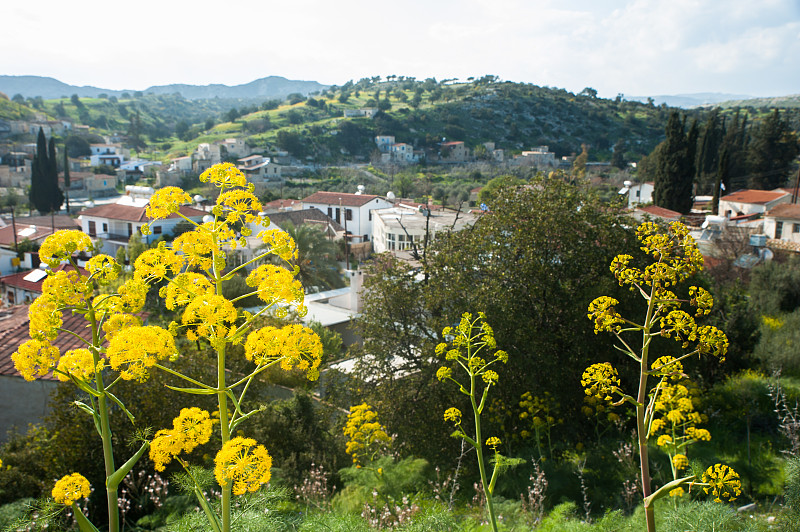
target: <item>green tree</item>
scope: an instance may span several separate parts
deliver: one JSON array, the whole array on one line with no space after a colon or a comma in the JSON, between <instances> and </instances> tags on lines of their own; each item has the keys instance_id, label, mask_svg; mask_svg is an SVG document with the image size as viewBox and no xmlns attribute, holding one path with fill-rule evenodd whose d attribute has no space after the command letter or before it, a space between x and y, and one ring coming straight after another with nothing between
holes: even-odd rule
<instances>
[{"instance_id":1,"label":"green tree","mask_svg":"<svg viewBox=\"0 0 800 532\"><path fill-rule=\"evenodd\" d=\"M37 139L37 146L32 165L31 186L29 192L29 198L32 206L42 213L49 212L51 203L49 198L48 185L48 179L47 142L42 128L40 126Z\"/></svg>"},{"instance_id":2,"label":"green tree","mask_svg":"<svg viewBox=\"0 0 800 532\"><path fill-rule=\"evenodd\" d=\"M479 203L485 204L491 208L493 205L499 198L498 194L502 191L509 191L525 182L521 179L511 175L504 175L493 178L479 191L478 198Z\"/></svg>"},{"instance_id":3,"label":"green tree","mask_svg":"<svg viewBox=\"0 0 800 532\"><path fill-rule=\"evenodd\" d=\"M690 212L693 202L694 149L690 147L690 136L685 131L684 123L676 110L670 114L666 127L666 138L656 149L656 156L653 199L655 205L683 213Z\"/></svg>"},{"instance_id":4,"label":"green tree","mask_svg":"<svg viewBox=\"0 0 800 532\"><path fill-rule=\"evenodd\" d=\"M625 145L624 140L620 139L615 143L611 160L611 165L621 170L625 169L627 166L627 162L624 156Z\"/></svg>"},{"instance_id":5,"label":"green tree","mask_svg":"<svg viewBox=\"0 0 800 532\"><path fill-rule=\"evenodd\" d=\"M629 248L630 226L614 209L563 180L538 177L527 186L500 188L490 212L483 215L471 229L438 235L427 253L422 275L389 256L381 256L370 265L365 284L364 311L356 326L364 341L363 352L374 358L362 358L361 369L372 381L358 384L373 404L385 405L381 412L389 426L404 428L398 438L413 452L435 461L435 455L450 446L446 434L439 440L429 429L442 421L433 417L445 407L466 407L435 385L436 366L429 353L442 341L437 332L458 321L464 308L484 311L495 332L496 341L509 352L507 379L499 393L506 404L518 401L524 391L550 392L563 408L578 410L582 397L560 384L571 379L579 380L581 364L600 355L612 361L619 357L608 343L598 345L592 330L585 325L586 311L574 301L591 300L605 290L617 291L616 284L607 278L608 264L618 248Z\"/></svg>"},{"instance_id":6,"label":"green tree","mask_svg":"<svg viewBox=\"0 0 800 532\"><path fill-rule=\"evenodd\" d=\"M68 149L65 143L64 150L64 189L66 205L66 210L68 214L70 213L69 196L69 189L71 185L71 180L69 166L69 162Z\"/></svg>"},{"instance_id":7,"label":"green tree","mask_svg":"<svg viewBox=\"0 0 800 532\"><path fill-rule=\"evenodd\" d=\"M775 109L772 113L765 118L759 125L753 128L751 138L746 155L749 173L748 185L750 188L771 190L784 184L793 167L792 163L800 151L797 134L790 129L788 123L781 118L779 110Z\"/></svg>"},{"instance_id":8,"label":"green tree","mask_svg":"<svg viewBox=\"0 0 800 532\"><path fill-rule=\"evenodd\" d=\"M696 179L700 193L704 194L713 193L713 188L718 172L721 149L721 145L724 137L724 125L720 117L719 109L715 109L711 113L700 134L698 151L695 164L696 170Z\"/></svg>"},{"instance_id":9,"label":"green tree","mask_svg":"<svg viewBox=\"0 0 800 532\"><path fill-rule=\"evenodd\" d=\"M62 191L59 186L58 177L58 164L55 147L55 139L51 136L48 146L47 177L48 188L50 203L50 212L58 212L64 202L64 196Z\"/></svg>"}]
</instances>

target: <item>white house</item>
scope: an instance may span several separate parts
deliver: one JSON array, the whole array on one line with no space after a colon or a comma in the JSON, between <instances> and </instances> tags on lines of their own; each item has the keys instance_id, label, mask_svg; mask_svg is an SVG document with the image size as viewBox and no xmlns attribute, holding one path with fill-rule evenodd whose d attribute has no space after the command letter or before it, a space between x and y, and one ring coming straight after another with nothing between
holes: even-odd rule
<instances>
[{"instance_id":1,"label":"white house","mask_svg":"<svg viewBox=\"0 0 800 532\"><path fill-rule=\"evenodd\" d=\"M245 156L249 153L250 149L245 140L240 138L231 138L224 140L220 145L225 148L227 154L232 156L241 157Z\"/></svg>"},{"instance_id":2,"label":"white house","mask_svg":"<svg viewBox=\"0 0 800 532\"><path fill-rule=\"evenodd\" d=\"M349 235L352 243L366 242L371 240L372 232L372 215L374 210L392 206L391 202L381 197L374 195L331 192L317 192L303 199L303 205L307 208L314 208L318 209L343 226Z\"/></svg>"},{"instance_id":3,"label":"white house","mask_svg":"<svg viewBox=\"0 0 800 532\"><path fill-rule=\"evenodd\" d=\"M633 208L640 204L644 204L651 203L653 200L654 182L647 182L643 183L632 184L629 188L628 195L628 207Z\"/></svg>"},{"instance_id":4,"label":"white house","mask_svg":"<svg viewBox=\"0 0 800 532\"><path fill-rule=\"evenodd\" d=\"M792 203L781 203L769 210L764 216L764 224L763 231L768 237L776 239L800 244L800 204Z\"/></svg>"},{"instance_id":5,"label":"white house","mask_svg":"<svg viewBox=\"0 0 800 532\"><path fill-rule=\"evenodd\" d=\"M91 152L90 159L91 166L107 165L116 168L120 167L122 163L126 160L126 155L120 144L91 144L90 147Z\"/></svg>"},{"instance_id":6,"label":"white house","mask_svg":"<svg viewBox=\"0 0 800 532\"><path fill-rule=\"evenodd\" d=\"M397 162L406 163L412 163L417 162L418 158L415 156L413 146L406 143L395 143L390 146L390 153L393 160Z\"/></svg>"},{"instance_id":7,"label":"white house","mask_svg":"<svg viewBox=\"0 0 800 532\"><path fill-rule=\"evenodd\" d=\"M377 146L379 151L383 153L389 153L392 145L395 144L395 137L390 135L380 135L375 137L375 142Z\"/></svg>"},{"instance_id":8,"label":"white house","mask_svg":"<svg viewBox=\"0 0 800 532\"><path fill-rule=\"evenodd\" d=\"M720 198L719 202L718 213L729 218L746 217L759 214L763 214L780 204L785 203L789 203L791 199L791 194L781 189L777 189L772 191L761 190L743 189L727 195Z\"/></svg>"},{"instance_id":9,"label":"white house","mask_svg":"<svg viewBox=\"0 0 800 532\"><path fill-rule=\"evenodd\" d=\"M391 207L375 210L373 214L373 250L377 253L413 250L415 244L420 251L427 232L429 241L435 239L438 234L444 231L457 231L475 223L477 218L474 214L454 211L448 209L430 210L428 206L423 205L399 203Z\"/></svg>"},{"instance_id":10,"label":"white house","mask_svg":"<svg viewBox=\"0 0 800 532\"><path fill-rule=\"evenodd\" d=\"M96 206L83 210L78 217L81 223L81 230L96 240L100 240L104 243L103 253L114 255L120 247L127 247L129 239L134 233L141 233L141 226L151 221L144 213L154 190L149 187L126 186L127 195L121 197L117 203ZM183 220L178 214L172 214L168 218L159 220L151 225L151 234L141 237L147 243L156 240L165 234L172 234L175 226ZM180 213L198 223L209 213L189 206L181 206Z\"/></svg>"},{"instance_id":11,"label":"white house","mask_svg":"<svg viewBox=\"0 0 800 532\"><path fill-rule=\"evenodd\" d=\"M179 172L183 174L186 174L192 171L192 156L181 156L183 157L172 158L169 170L172 171Z\"/></svg>"},{"instance_id":12,"label":"white house","mask_svg":"<svg viewBox=\"0 0 800 532\"><path fill-rule=\"evenodd\" d=\"M273 181L279 181L282 175L281 166L274 163L271 158L260 155L253 155L236 160L239 163L236 167L247 175L248 181L257 184L272 180Z\"/></svg>"},{"instance_id":13,"label":"white house","mask_svg":"<svg viewBox=\"0 0 800 532\"><path fill-rule=\"evenodd\" d=\"M516 157L515 161L522 165L531 166L538 168L545 167L555 167L556 165L555 153L550 151L549 150L549 146L537 146L528 151L523 151L520 156Z\"/></svg>"}]
</instances>

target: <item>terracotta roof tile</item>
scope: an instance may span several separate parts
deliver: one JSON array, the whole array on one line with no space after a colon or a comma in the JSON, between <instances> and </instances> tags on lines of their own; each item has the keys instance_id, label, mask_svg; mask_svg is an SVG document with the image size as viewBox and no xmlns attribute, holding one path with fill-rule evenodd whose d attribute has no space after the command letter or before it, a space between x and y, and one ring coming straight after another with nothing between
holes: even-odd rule
<instances>
[{"instance_id":1,"label":"terracotta roof tile","mask_svg":"<svg viewBox=\"0 0 800 532\"><path fill-rule=\"evenodd\" d=\"M680 213L672 210L657 206L653 205L637 207L636 210L644 212L651 215L667 219L678 219L683 215Z\"/></svg>"},{"instance_id":2,"label":"terracotta roof tile","mask_svg":"<svg viewBox=\"0 0 800 532\"><path fill-rule=\"evenodd\" d=\"M768 211L766 215L776 217L787 218L800 219L800 204L795 204L786 203L777 205Z\"/></svg>"},{"instance_id":3,"label":"terracotta roof tile","mask_svg":"<svg viewBox=\"0 0 800 532\"><path fill-rule=\"evenodd\" d=\"M146 207L139 207L127 205L111 204L106 204L86 209L80 212L81 215L117 220L137 222L147 222L151 220L145 215ZM201 218L209 213L189 206L180 206L180 212L185 216L191 218L199 217ZM177 218L179 214L172 214L167 218Z\"/></svg>"},{"instance_id":4,"label":"terracotta roof tile","mask_svg":"<svg viewBox=\"0 0 800 532\"><path fill-rule=\"evenodd\" d=\"M764 204L775 200L787 195L787 192L780 190L769 191L763 190L744 189L732 193L722 197L722 200L730 202L736 202L752 204Z\"/></svg>"}]
</instances>

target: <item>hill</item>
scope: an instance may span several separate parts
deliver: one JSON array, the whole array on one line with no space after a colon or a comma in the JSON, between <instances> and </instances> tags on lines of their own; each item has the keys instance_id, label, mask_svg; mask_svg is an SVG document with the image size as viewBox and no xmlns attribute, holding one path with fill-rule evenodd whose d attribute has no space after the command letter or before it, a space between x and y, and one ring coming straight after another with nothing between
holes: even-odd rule
<instances>
[{"instance_id":1,"label":"hill","mask_svg":"<svg viewBox=\"0 0 800 532\"><path fill-rule=\"evenodd\" d=\"M323 90L327 87L315 81L290 80L277 76L271 76L259 79L246 84L231 86L216 84L203 86L180 84L174 84L150 87L143 90L112 90L89 86L76 86L67 84L50 77L30 76L12 76L2 75L0 79L0 91L10 96L20 94L27 99L39 96L45 99L55 99L76 94L80 97L97 97L103 94L110 96L122 97L124 93L134 94L138 92L154 94L170 94L179 93L188 100L221 98L219 99L230 99L261 100L271 98L284 98L292 93L308 94L317 91Z\"/></svg>"}]
</instances>

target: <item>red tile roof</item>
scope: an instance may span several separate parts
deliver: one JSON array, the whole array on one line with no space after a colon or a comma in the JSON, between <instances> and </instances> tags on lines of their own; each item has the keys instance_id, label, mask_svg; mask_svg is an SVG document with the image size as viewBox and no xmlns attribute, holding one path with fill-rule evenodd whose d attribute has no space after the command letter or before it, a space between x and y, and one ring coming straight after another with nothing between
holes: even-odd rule
<instances>
[{"instance_id":1,"label":"red tile roof","mask_svg":"<svg viewBox=\"0 0 800 532\"><path fill-rule=\"evenodd\" d=\"M768 216L785 218L800 219L800 204L783 203L776 206L769 210L766 215Z\"/></svg>"},{"instance_id":2,"label":"red tile roof","mask_svg":"<svg viewBox=\"0 0 800 532\"><path fill-rule=\"evenodd\" d=\"M753 204L765 204L787 195L787 192L780 190L769 191L762 190L743 189L722 197L721 199L725 201Z\"/></svg>"},{"instance_id":3,"label":"red tile roof","mask_svg":"<svg viewBox=\"0 0 800 532\"><path fill-rule=\"evenodd\" d=\"M33 281L25 280L25 277L37 270L27 270L29 271L20 272L0 277L0 284L17 288L32 292L42 293L42 285L46 275L37 281ZM54 271L61 271L65 269L73 269L71 265L61 264ZM78 268L80 275L88 277L88 272L83 268Z\"/></svg>"},{"instance_id":4,"label":"red tile roof","mask_svg":"<svg viewBox=\"0 0 800 532\"><path fill-rule=\"evenodd\" d=\"M653 205L649 205L645 206L637 207L636 210L645 212L645 213L662 218L669 219L679 219L682 215L681 213L657 206Z\"/></svg>"},{"instance_id":5,"label":"red tile roof","mask_svg":"<svg viewBox=\"0 0 800 532\"><path fill-rule=\"evenodd\" d=\"M379 196L373 195L333 192L317 192L301 200L306 204L322 204L334 206L338 206L361 207Z\"/></svg>"},{"instance_id":6,"label":"red tile roof","mask_svg":"<svg viewBox=\"0 0 800 532\"><path fill-rule=\"evenodd\" d=\"M21 242L26 239L34 242L42 240L53 233L51 226L30 225L16 222L17 242ZM15 242L14 233L14 228L11 224L7 226L0 228L0 246L13 246ZM26 229L33 229L31 233L19 234Z\"/></svg>"},{"instance_id":7,"label":"red tile roof","mask_svg":"<svg viewBox=\"0 0 800 532\"><path fill-rule=\"evenodd\" d=\"M145 215L146 207L137 207L128 205L110 204L106 204L86 209L80 212L81 215L117 220L137 222L148 222L151 220ZM181 206L180 211L183 215L189 218L201 218L209 213L189 206ZM179 218L178 214L172 214L167 218Z\"/></svg>"}]
</instances>

